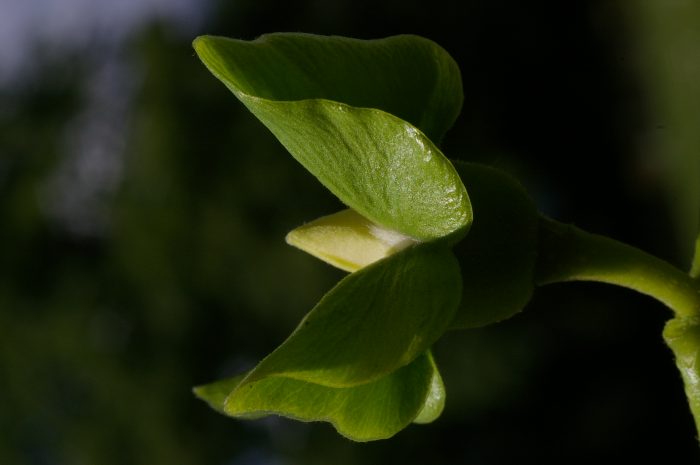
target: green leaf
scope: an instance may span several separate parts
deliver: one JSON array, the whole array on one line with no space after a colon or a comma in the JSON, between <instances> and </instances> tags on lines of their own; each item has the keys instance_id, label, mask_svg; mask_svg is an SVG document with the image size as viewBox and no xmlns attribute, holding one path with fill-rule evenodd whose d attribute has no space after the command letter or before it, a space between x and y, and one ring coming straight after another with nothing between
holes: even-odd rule
<instances>
[{"instance_id":1,"label":"green leaf","mask_svg":"<svg viewBox=\"0 0 700 465\"><path fill-rule=\"evenodd\" d=\"M419 127L438 137L446 125L441 123L439 132L431 124L446 106L447 94L454 91L454 85L445 85L440 77L429 87L397 84L400 80L423 82L422 73L429 75L434 67L452 69L452 62L430 42L412 36L365 42L348 39L285 34L265 36L254 43L214 37L201 37L195 41L195 47L202 60L273 133L295 158L343 202L373 222L419 240L428 241L452 235L456 238L466 233L471 221L471 210L468 195L453 166ZM423 108L420 118L400 106L410 100L410 109ZM429 61L424 54L426 48L431 51ZM417 127L399 117L415 122ZM452 76L452 72L436 74ZM388 91L386 99L379 98Z\"/></svg>"},{"instance_id":2,"label":"green leaf","mask_svg":"<svg viewBox=\"0 0 700 465\"><path fill-rule=\"evenodd\" d=\"M664 329L663 336L666 343L672 350L675 356L675 363L683 378L686 396L695 420L696 427L700 432L700 323L694 318L674 318L667 323Z\"/></svg>"},{"instance_id":3,"label":"green leaf","mask_svg":"<svg viewBox=\"0 0 700 465\"><path fill-rule=\"evenodd\" d=\"M388 438L404 428L420 414L428 409L433 415L436 411L432 400L434 380L440 378L430 355L426 352L408 365L376 381L350 388L335 388L282 377L272 377L240 386L243 375L195 388L195 394L220 412L234 417L250 419L272 414L280 415L304 421L327 421L333 424L339 433L356 441L367 441Z\"/></svg>"},{"instance_id":4,"label":"green leaf","mask_svg":"<svg viewBox=\"0 0 700 465\"><path fill-rule=\"evenodd\" d=\"M537 246L537 211L524 190L516 180L501 171L482 165L459 162L456 166L464 182L469 188L474 210L475 220L468 236L454 248L459 261L463 280L463 297L452 328L466 328L482 326L509 318L522 309L530 299L534 286L534 274Z\"/></svg>"},{"instance_id":5,"label":"green leaf","mask_svg":"<svg viewBox=\"0 0 700 465\"><path fill-rule=\"evenodd\" d=\"M318 303L286 341L260 363L249 375L243 383L249 383L271 376L281 376L333 387L347 387L373 381L409 363L442 335L452 320L461 295L461 283L458 265L451 251L431 244L422 244L404 250L347 276Z\"/></svg>"},{"instance_id":6,"label":"green leaf","mask_svg":"<svg viewBox=\"0 0 700 465\"><path fill-rule=\"evenodd\" d=\"M346 209L331 215L325 216L297 228L290 232L286 238L286 242L334 266L346 271L353 272L417 243L408 237L375 224L350 209Z\"/></svg>"},{"instance_id":7,"label":"green leaf","mask_svg":"<svg viewBox=\"0 0 700 465\"><path fill-rule=\"evenodd\" d=\"M193 45L202 60L216 76L238 95L252 96L272 101L292 101L319 99L341 102L354 107L375 108L394 115L417 127L432 140L438 143L460 113L463 97L459 67L445 50L430 40L412 35L403 35L375 40L363 40L333 36L323 36L294 33L265 34L253 42L210 36L196 38Z\"/></svg>"},{"instance_id":8,"label":"green leaf","mask_svg":"<svg viewBox=\"0 0 700 465\"><path fill-rule=\"evenodd\" d=\"M432 375L429 392L425 399L421 410L413 422L419 424L425 424L430 423L437 419L441 414L444 408L446 399L446 393L443 381L439 371L436 366L430 350L428 353L432 367Z\"/></svg>"},{"instance_id":9,"label":"green leaf","mask_svg":"<svg viewBox=\"0 0 700 465\"><path fill-rule=\"evenodd\" d=\"M232 391L234 391L239 384L247 376L247 372L236 376L224 379L205 385L198 386L193 389L193 391L197 397L208 403L210 407L224 414L226 413L224 407L226 399Z\"/></svg>"}]
</instances>

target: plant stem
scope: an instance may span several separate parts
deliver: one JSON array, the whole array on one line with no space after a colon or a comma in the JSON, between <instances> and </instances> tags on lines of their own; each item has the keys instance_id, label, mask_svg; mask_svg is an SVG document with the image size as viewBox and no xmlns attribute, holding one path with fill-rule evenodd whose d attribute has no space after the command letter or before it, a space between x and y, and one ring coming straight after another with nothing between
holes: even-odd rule
<instances>
[{"instance_id":1,"label":"plant stem","mask_svg":"<svg viewBox=\"0 0 700 465\"><path fill-rule=\"evenodd\" d=\"M589 233L570 225L566 225L543 217L540 221L540 242L536 281L538 285L567 281L594 281L612 284L632 289L655 298L670 308L678 318L689 318L700 317L700 286L688 275L666 262L636 248L603 236Z\"/></svg>"},{"instance_id":2,"label":"plant stem","mask_svg":"<svg viewBox=\"0 0 700 465\"><path fill-rule=\"evenodd\" d=\"M596 281L625 287L653 297L668 306L675 314L675 318L668 322L664 330L664 339L674 353L677 366L684 380L685 390L697 428L700 433L700 283L677 268L662 260L633 247L606 237L586 232L570 225L566 225L547 218L540 218L539 253L536 274L537 285L569 281Z\"/></svg>"}]
</instances>

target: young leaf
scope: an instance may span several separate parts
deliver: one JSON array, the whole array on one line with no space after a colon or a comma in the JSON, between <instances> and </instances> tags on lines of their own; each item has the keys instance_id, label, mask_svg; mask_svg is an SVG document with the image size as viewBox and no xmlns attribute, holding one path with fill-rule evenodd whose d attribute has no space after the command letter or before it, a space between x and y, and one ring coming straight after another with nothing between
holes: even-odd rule
<instances>
[{"instance_id":1,"label":"young leaf","mask_svg":"<svg viewBox=\"0 0 700 465\"><path fill-rule=\"evenodd\" d=\"M341 37L293 33L265 34L253 42L204 35L196 39L193 44L202 61L237 95L243 94L273 101L292 101L319 99L341 102L354 107L375 108L394 115L417 127L432 140L439 143L460 112L463 100L461 77L459 67L446 51L430 40L412 35L402 35L376 40L364 40Z\"/></svg>"},{"instance_id":2,"label":"young leaf","mask_svg":"<svg viewBox=\"0 0 700 465\"><path fill-rule=\"evenodd\" d=\"M271 414L276 414L304 421L327 421L333 424L339 433L355 441L367 441L388 438L404 428L422 412L427 410L434 414L440 410L433 407L432 390L435 378L440 378L430 356L428 352L420 356L408 365L373 382L348 388L335 388L282 377L271 377L238 387L243 375L195 388L195 394L220 412L238 418L255 418Z\"/></svg>"},{"instance_id":3,"label":"young leaf","mask_svg":"<svg viewBox=\"0 0 700 465\"><path fill-rule=\"evenodd\" d=\"M216 410L220 413L226 414L224 407L226 399L232 391L234 391L239 384L247 376L247 372L236 376L216 381L208 384L195 387L193 391L197 397L208 403L210 407Z\"/></svg>"},{"instance_id":4,"label":"young leaf","mask_svg":"<svg viewBox=\"0 0 700 465\"><path fill-rule=\"evenodd\" d=\"M419 424L425 424L430 423L437 419L441 414L444 408L446 399L446 394L444 384L441 375L434 362L431 352L427 351L432 367L432 377L428 394L421 410L413 422Z\"/></svg>"},{"instance_id":5,"label":"young leaf","mask_svg":"<svg viewBox=\"0 0 700 465\"><path fill-rule=\"evenodd\" d=\"M348 387L373 381L409 363L442 335L452 320L461 295L461 283L458 265L450 250L428 244L421 244L398 253L351 274L339 282L304 319L286 341L260 363L243 381L242 385L273 376L281 376L333 387Z\"/></svg>"},{"instance_id":6,"label":"young leaf","mask_svg":"<svg viewBox=\"0 0 700 465\"><path fill-rule=\"evenodd\" d=\"M331 215L325 216L297 228L290 232L286 238L288 243L332 265L349 272L353 272L417 243L410 238L394 231L388 230L371 222L351 209L346 209Z\"/></svg>"},{"instance_id":7,"label":"young leaf","mask_svg":"<svg viewBox=\"0 0 700 465\"><path fill-rule=\"evenodd\" d=\"M458 311L452 324L452 328L466 328L482 326L509 318L523 308L530 299L534 286L534 273L537 245L537 213L534 205L518 182L503 172L483 165L459 162L456 166L465 184L469 186L476 219L468 236L455 247L455 254L459 259L463 281L463 297Z\"/></svg>"},{"instance_id":8,"label":"young leaf","mask_svg":"<svg viewBox=\"0 0 700 465\"><path fill-rule=\"evenodd\" d=\"M371 221L419 240L429 241L453 234L457 236L465 234L471 222L471 210L468 195L453 166L421 130L387 111L392 111L414 122L415 117L397 110L397 102L414 98L410 92L385 101L363 93L365 88L391 87L396 79L412 80L414 76L405 73L403 65L393 68L394 57L404 64L405 54L415 59L408 51L418 43L412 36L385 41L364 42L353 40L302 35L274 35L253 43L213 37L201 37L195 41L195 47L202 60L273 133L295 158L343 202ZM429 130L422 121L433 120L430 110L435 108L433 98L443 101L443 86L436 85L428 97L417 99L427 110L416 124ZM366 73L377 78L368 82L360 76ZM349 62L355 71L345 76ZM442 55L431 55L439 64Z\"/></svg>"}]
</instances>

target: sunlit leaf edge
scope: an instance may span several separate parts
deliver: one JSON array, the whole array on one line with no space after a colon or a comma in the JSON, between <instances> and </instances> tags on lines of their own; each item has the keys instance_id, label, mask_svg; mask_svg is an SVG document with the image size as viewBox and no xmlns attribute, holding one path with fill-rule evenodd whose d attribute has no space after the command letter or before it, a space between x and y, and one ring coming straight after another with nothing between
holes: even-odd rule
<instances>
[{"instance_id":1,"label":"sunlit leaf edge","mask_svg":"<svg viewBox=\"0 0 700 465\"><path fill-rule=\"evenodd\" d=\"M393 47L392 52L401 55L405 53L404 47L423 52L429 49L426 65L432 67L431 72L437 75L430 91L421 93L428 101L415 100L413 92L404 92L395 96L404 104L409 103L415 111L419 112L424 116L416 120L405 115L392 105L387 107L386 95L399 91L396 86L389 86L374 96L382 101L365 101L363 105L357 105L343 99L320 95L308 96L304 98L324 98L328 100L344 102L355 106L380 109L406 120L426 133L436 144L440 143L444 135L453 125L461 111L464 99L460 67L448 51L432 40L415 34L402 34L376 39L362 39L332 35L323 35L295 32L278 32L264 34L253 40L246 40L214 35L205 35L195 38L192 45L198 55L216 77L226 83L222 68L214 66L211 50L216 43L228 46L276 50L281 41L296 41L325 42L334 46L333 55L338 56L339 50L348 45L368 50L374 53L386 47ZM398 76L391 77L398 80L403 83L425 73L402 73ZM343 86L353 86L357 85L353 79L345 82L334 82L331 93L335 93ZM426 126L424 121L436 119L440 120L436 127ZM227 84L232 91L243 91L241 87L250 87L239 82L235 90ZM361 93L367 92L369 85L362 82ZM326 86L319 94L327 94L329 90ZM303 98L285 98L276 100L300 100ZM384 61L380 61L380 67L386 66ZM267 54L271 50L260 50ZM243 92L251 96L254 92ZM357 58L350 56L352 62ZM388 74L382 69L382 75ZM390 70L389 75L397 70Z\"/></svg>"},{"instance_id":2,"label":"sunlit leaf edge","mask_svg":"<svg viewBox=\"0 0 700 465\"><path fill-rule=\"evenodd\" d=\"M327 187L346 204L378 224L398 231L419 240L433 240L446 236L453 236L453 244L465 235L471 223L472 215L467 191L451 163L434 144L417 127L381 109L355 107L342 102L324 99L307 99L291 101L272 100L244 92L237 83L236 77L227 75L218 64L219 55L205 45L214 38L201 37L195 40L195 48L206 66L219 79L264 123L299 161ZM360 172L355 165L344 173L337 173L337 164L329 163L332 169L328 170L318 157L308 155L309 150L301 147L314 147L314 142L304 139L302 143L289 136L289 126L300 120L298 115L279 115L293 110L302 114L325 113L340 116L353 111L358 125L367 127L378 126L378 122L393 120L397 128L411 128L411 134L420 139L419 144L425 151L420 157L432 161L431 172L441 174L437 184L447 180L443 186L434 185L432 189L424 189L426 178L420 179L427 171L423 165L413 171L420 175L413 190L407 190L404 184L393 190L393 194L383 198L357 194L372 189L376 192L384 192L387 177L373 176L377 169L370 170L369 178L358 181L345 178ZM425 194L438 197L429 198L423 209L419 207ZM364 118L377 119L377 123L366 125ZM376 140L389 140L393 137L381 137ZM308 127L314 127L318 124L310 122ZM394 211L397 205L400 211Z\"/></svg>"},{"instance_id":3,"label":"sunlit leaf edge","mask_svg":"<svg viewBox=\"0 0 700 465\"><path fill-rule=\"evenodd\" d=\"M364 385L347 388L333 388L281 377L268 378L267 382L290 384L288 388L293 392L298 389L311 389L306 395L318 394L319 390L332 393L346 391L351 397L353 390L361 389L365 391L378 383L390 383L403 389L420 389L416 398L421 399L402 414L402 421L376 422L375 426L362 428L358 426L364 424L368 417L377 412L360 408L351 410L365 416L365 420L344 417L342 406L328 406L327 412L337 412L336 417L331 413L317 415L313 414L293 413L294 408L299 408L297 403L286 408L260 408L252 405L249 411L243 406L232 406L241 382L247 375L243 374L193 388L194 394L220 413L237 419L252 420L274 415L304 422L328 422L342 435L354 441L362 442L385 439L393 436L413 422L423 424L433 421L440 415L444 406L444 387L430 351L427 351L410 364L399 369L380 379ZM402 381L395 378L406 374L408 370L429 370L421 376L425 381L421 387L412 383L408 386ZM372 399L370 390L370 397L359 396L359 400L363 407L376 410L377 406L371 404L379 399ZM434 380L438 380L442 393L437 402L429 405L436 384ZM254 390L266 381L262 380L246 387ZM337 402L346 402L350 399L341 400L333 399ZM399 400L398 406L403 407Z\"/></svg>"},{"instance_id":4,"label":"sunlit leaf edge","mask_svg":"<svg viewBox=\"0 0 700 465\"><path fill-rule=\"evenodd\" d=\"M333 387L349 387L370 382L408 364L439 339L449 327L461 299L462 281L458 262L444 242L422 243L405 249L346 276L320 300L318 304L306 315L288 338L253 369L241 384L253 382L269 376L281 376ZM363 335L351 334L350 341L340 338L325 328L319 331L312 322L318 318L328 319L330 315L326 309L335 306L348 308L348 299L345 293L347 288L360 284L359 293L362 298L369 290L364 283L378 274L384 279L400 285L403 292L393 294L385 289L369 298L374 312L360 306L364 314L358 313L357 309L341 310L346 316L334 314L329 320L342 321L342 330L347 332L347 317L358 318L360 325L374 338L369 340ZM392 304L394 314L382 315L388 321L375 325L368 324L367 318L376 317L377 306L379 297ZM416 311L420 318L408 319L407 309L420 300L431 308L419 307ZM336 366L337 357L352 357L352 366L345 363ZM398 332L397 323L407 321L414 326ZM405 266L422 268L420 274L404 272ZM347 352L353 343L357 349L364 346L362 354ZM325 364L325 370L319 366L311 368L312 363ZM320 358L314 363L314 357L331 357L322 362ZM385 346L398 341L398 347ZM387 330L379 335L378 330Z\"/></svg>"}]
</instances>

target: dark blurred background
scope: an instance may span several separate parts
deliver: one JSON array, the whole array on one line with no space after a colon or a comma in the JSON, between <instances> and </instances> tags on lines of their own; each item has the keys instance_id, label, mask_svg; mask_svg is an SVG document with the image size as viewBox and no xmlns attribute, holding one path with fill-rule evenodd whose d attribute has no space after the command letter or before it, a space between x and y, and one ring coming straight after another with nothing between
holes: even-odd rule
<instances>
[{"instance_id":1,"label":"dark blurred background","mask_svg":"<svg viewBox=\"0 0 700 465\"><path fill-rule=\"evenodd\" d=\"M270 0L1 0L0 7L0 464L205 464L238 465L436 463L442 464L603 463L663 454L667 463L692 463L700 457L680 378L660 333L671 313L655 302L624 290L591 284L558 285L540 290L523 314L493 327L447 335L434 349L448 388L447 408L441 419L428 426L412 426L388 441L356 445L337 435L328 424L305 424L277 418L242 423L220 416L192 396L190 387L245 370L280 343L341 273L284 244L284 234L299 224L339 209L338 202L315 181L199 62L190 45L195 36L205 33L252 39L265 32L293 31L375 38L401 33L422 34L447 48L463 70L465 109L442 146L449 157L489 163L514 173L526 185L542 212L630 243L686 268L697 220L698 158L700 14L695 1L520 1L316 0L277 2Z\"/></svg>"}]
</instances>

